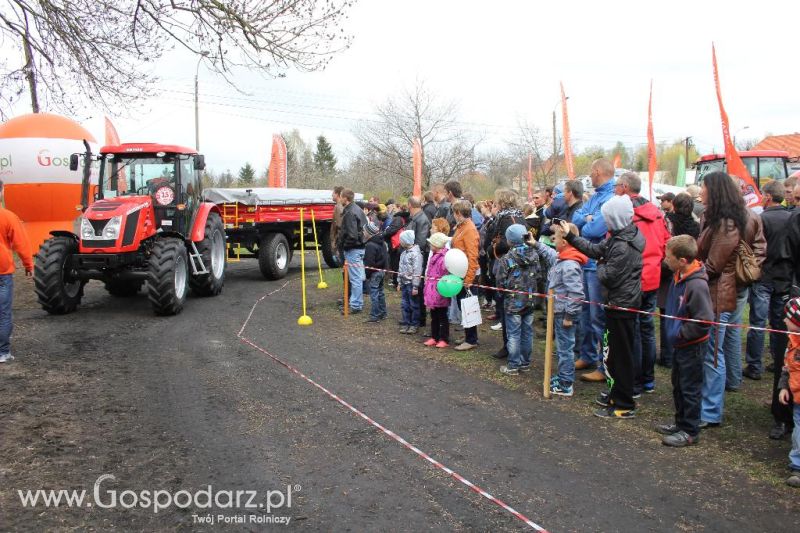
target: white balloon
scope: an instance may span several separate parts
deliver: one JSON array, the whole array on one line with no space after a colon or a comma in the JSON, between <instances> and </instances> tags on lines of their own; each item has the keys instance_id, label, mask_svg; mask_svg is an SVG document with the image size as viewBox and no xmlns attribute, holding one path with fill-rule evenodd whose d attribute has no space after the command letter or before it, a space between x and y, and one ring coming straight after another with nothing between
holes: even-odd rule
<instances>
[{"instance_id":1,"label":"white balloon","mask_svg":"<svg viewBox=\"0 0 800 533\"><path fill-rule=\"evenodd\" d=\"M468 268L468 259L466 255L462 250L453 248L446 252L444 260L446 269L449 273L457 276L463 278L466 276Z\"/></svg>"}]
</instances>

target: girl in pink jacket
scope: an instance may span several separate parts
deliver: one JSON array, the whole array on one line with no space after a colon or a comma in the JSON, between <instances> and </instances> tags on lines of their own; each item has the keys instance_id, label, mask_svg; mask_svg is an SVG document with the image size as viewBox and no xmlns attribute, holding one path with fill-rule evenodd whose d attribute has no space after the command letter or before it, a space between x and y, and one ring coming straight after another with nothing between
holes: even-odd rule
<instances>
[{"instance_id":1,"label":"girl in pink jacket","mask_svg":"<svg viewBox=\"0 0 800 533\"><path fill-rule=\"evenodd\" d=\"M424 289L424 304L430 310L431 318L431 338L423 342L427 346L445 348L449 346L449 323L447 313L450 299L442 296L437 289L437 284L440 278L447 275L444 258L447 251L446 245L448 240L447 236L442 233L434 233L428 240L431 251L431 256L428 263Z\"/></svg>"}]
</instances>

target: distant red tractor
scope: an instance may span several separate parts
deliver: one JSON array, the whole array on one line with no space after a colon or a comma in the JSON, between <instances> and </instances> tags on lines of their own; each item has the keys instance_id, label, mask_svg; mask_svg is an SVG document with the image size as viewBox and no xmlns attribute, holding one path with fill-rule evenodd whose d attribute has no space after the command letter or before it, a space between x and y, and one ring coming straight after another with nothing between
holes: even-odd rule
<instances>
[{"instance_id":1,"label":"distant red tractor","mask_svg":"<svg viewBox=\"0 0 800 533\"><path fill-rule=\"evenodd\" d=\"M136 295L144 284L155 314L174 315L182 311L189 288L199 296L217 296L223 288L226 265L226 236L219 208L215 204L202 201L202 185L199 172L205 168L204 157L191 149L178 146L145 143L105 146L94 156L86 142L84 161L80 222L78 234L65 231L50 232L53 236L42 245L35 259L35 290L42 308L53 315L73 312L80 303L87 280L101 280L110 294L122 297ZM98 186L90 184L91 167L99 162ZM72 154L69 169L78 170L80 154Z\"/></svg>"},{"instance_id":2,"label":"distant red tractor","mask_svg":"<svg viewBox=\"0 0 800 533\"><path fill-rule=\"evenodd\" d=\"M773 180L784 181L791 172L789 163L797 160L789 157L789 152L777 150L751 150L749 151L740 151L739 155L759 190L768 181ZM709 154L699 158L695 164L696 172L695 184L700 185L705 175L715 171L727 172L727 166L724 154Z\"/></svg>"}]
</instances>

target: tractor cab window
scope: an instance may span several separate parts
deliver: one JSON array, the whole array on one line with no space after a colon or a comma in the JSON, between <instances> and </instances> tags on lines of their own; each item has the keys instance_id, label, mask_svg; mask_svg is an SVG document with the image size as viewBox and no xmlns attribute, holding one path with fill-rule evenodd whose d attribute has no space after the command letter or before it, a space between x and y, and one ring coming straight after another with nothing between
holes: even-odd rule
<instances>
[{"instance_id":1,"label":"tractor cab window","mask_svg":"<svg viewBox=\"0 0 800 533\"><path fill-rule=\"evenodd\" d=\"M119 157L107 158L105 165L101 168L102 176L101 183L103 197L107 198L122 195L155 195L160 194L163 201L169 200L170 196L174 199L176 191L176 166L174 158L168 157L137 157L133 158ZM172 203L171 199L163 206ZM167 186L170 190L162 189Z\"/></svg>"},{"instance_id":2,"label":"tractor cab window","mask_svg":"<svg viewBox=\"0 0 800 533\"><path fill-rule=\"evenodd\" d=\"M761 186L770 180L777 180L782 181L786 179L786 174L784 162L782 158L770 157L758 157L759 173L759 178Z\"/></svg>"},{"instance_id":3,"label":"tractor cab window","mask_svg":"<svg viewBox=\"0 0 800 533\"><path fill-rule=\"evenodd\" d=\"M724 159L718 159L714 160L704 161L697 164L696 183L698 185L702 184L703 178L704 176L713 172L721 171L725 171L726 167Z\"/></svg>"}]
</instances>

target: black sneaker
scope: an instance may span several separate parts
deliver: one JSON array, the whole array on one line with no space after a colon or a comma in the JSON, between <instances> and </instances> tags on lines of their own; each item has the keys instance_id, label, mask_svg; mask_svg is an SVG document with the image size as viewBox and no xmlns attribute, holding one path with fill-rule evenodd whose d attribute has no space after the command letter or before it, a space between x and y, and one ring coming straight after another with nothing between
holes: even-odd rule
<instances>
[{"instance_id":1,"label":"black sneaker","mask_svg":"<svg viewBox=\"0 0 800 533\"><path fill-rule=\"evenodd\" d=\"M595 416L603 418L631 419L636 417L636 413L635 409L626 410L624 409L619 409L612 407L597 409L594 413Z\"/></svg>"},{"instance_id":2,"label":"black sneaker","mask_svg":"<svg viewBox=\"0 0 800 533\"><path fill-rule=\"evenodd\" d=\"M504 359L508 357L508 352L506 348L503 348L498 351L497 352L492 354L492 357L496 359Z\"/></svg>"},{"instance_id":3,"label":"black sneaker","mask_svg":"<svg viewBox=\"0 0 800 533\"><path fill-rule=\"evenodd\" d=\"M531 365L523 365L519 367L518 368L519 372L522 373L527 373L531 372Z\"/></svg>"},{"instance_id":4,"label":"black sneaker","mask_svg":"<svg viewBox=\"0 0 800 533\"><path fill-rule=\"evenodd\" d=\"M376 323L382 320L380 317L376 317L370 316L369 318L364 321L367 323Z\"/></svg>"},{"instance_id":5,"label":"black sneaker","mask_svg":"<svg viewBox=\"0 0 800 533\"><path fill-rule=\"evenodd\" d=\"M655 430L659 433L663 435L671 435L680 431L676 424L671 423L669 424L659 424L655 426Z\"/></svg>"},{"instance_id":6,"label":"black sneaker","mask_svg":"<svg viewBox=\"0 0 800 533\"><path fill-rule=\"evenodd\" d=\"M595 400L596 404L607 408L610 407L609 397L609 393L607 392L601 392Z\"/></svg>"},{"instance_id":7,"label":"black sneaker","mask_svg":"<svg viewBox=\"0 0 800 533\"><path fill-rule=\"evenodd\" d=\"M698 428L702 430L714 428L717 428L721 426L721 422L712 422L702 421L698 424Z\"/></svg>"},{"instance_id":8,"label":"black sneaker","mask_svg":"<svg viewBox=\"0 0 800 533\"><path fill-rule=\"evenodd\" d=\"M749 366L742 371L742 375L747 378L753 380L761 380L762 377L760 372L753 368Z\"/></svg>"},{"instance_id":9,"label":"black sneaker","mask_svg":"<svg viewBox=\"0 0 800 533\"><path fill-rule=\"evenodd\" d=\"M787 434L791 433L791 431L784 422L776 422L772 428L769 433L769 438L773 440L779 440L783 438Z\"/></svg>"},{"instance_id":10,"label":"black sneaker","mask_svg":"<svg viewBox=\"0 0 800 533\"><path fill-rule=\"evenodd\" d=\"M697 444L699 440L699 436L693 437L683 431L679 431L670 435L667 435L662 438L662 444L672 447L685 447Z\"/></svg>"}]
</instances>

